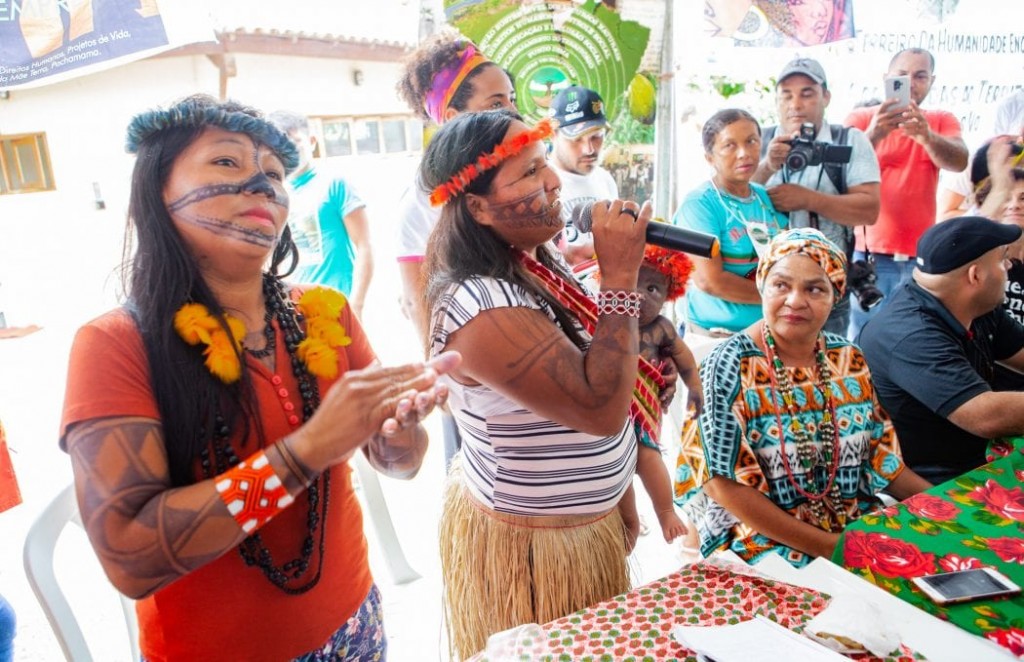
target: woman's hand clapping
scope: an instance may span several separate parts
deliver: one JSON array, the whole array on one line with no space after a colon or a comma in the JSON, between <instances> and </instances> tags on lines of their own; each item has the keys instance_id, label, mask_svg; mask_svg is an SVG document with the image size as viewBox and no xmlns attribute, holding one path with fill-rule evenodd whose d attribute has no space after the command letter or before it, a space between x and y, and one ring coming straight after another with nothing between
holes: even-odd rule
<instances>
[{"instance_id":1,"label":"woman's hand clapping","mask_svg":"<svg viewBox=\"0 0 1024 662\"><path fill-rule=\"evenodd\" d=\"M430 361L393 367L371 366L365 369L346 372L326 393L317 412L293 437L291 449L309 469L317 473L349 458L357 450L373 438L384 440L394 438L413 428L437 406L442 405L447 399L447 387L436 383L438 377L449 372L459 364L461 357L457 352L444 352Z\"/></svg>"}]
</instances>

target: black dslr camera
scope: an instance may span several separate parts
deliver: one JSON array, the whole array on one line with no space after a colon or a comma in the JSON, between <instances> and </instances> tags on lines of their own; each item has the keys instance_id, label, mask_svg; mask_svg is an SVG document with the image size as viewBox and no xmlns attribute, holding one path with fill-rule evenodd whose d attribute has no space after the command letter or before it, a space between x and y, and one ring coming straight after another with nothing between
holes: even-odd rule
<instances>
[{"instance_id":1,"label":"black dslr camera","mask_svg":"<svg viewBox=\"0 0 1024 662\"><path fill-rule=\"evenodd\" d=\"M801 125L799 137L789 141L791 148L785 158L785 165L792 172L800 172L808 166L819 165L823 163L831 163L844 164L849 162L852 154L852 147L848 145L838 145L817 141L815 129L812 123L806 122Z\"/></svg>"},{"instance_id":2,"label":"black dslr camera","mask_svg":"<svg viewBox=\"0 0 1024 662\"><path fill-rule=\"evenodd\" d=\"M857 260L850 263L847 274L849 288L856 297L862 310L866 312L878 304L884 297L884 293L876 287L877 278L874 263L870 260Z\"/></svg>"}]
</instances>

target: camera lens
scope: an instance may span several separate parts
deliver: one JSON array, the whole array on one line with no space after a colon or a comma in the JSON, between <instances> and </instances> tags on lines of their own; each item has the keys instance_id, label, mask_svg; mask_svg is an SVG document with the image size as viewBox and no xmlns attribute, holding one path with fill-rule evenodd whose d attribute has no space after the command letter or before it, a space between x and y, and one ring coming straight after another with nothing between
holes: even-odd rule
<instances>
[{"instance_id":1,"label":"camera lens","mask_svg":"<svg viewBox=\"0 0 1024 662\"><path fill-rule=\"evenodd\" d=\"M855 292L861 307L863 311L867 312L872 308L879 304L885 295L877 287L871 286L867 286Z\"/></svg>"},{"instance_id":2,"label":"camera lens","mask_svg":"<svg viewBox=\"0 0 1024 662\"><path fill-rule=\"evenodd\" d=\"M848 272L848 280L849 288L858 300L862 310L866 312L878 304L884 297L884 293L875 286L877 278L873 264L863 260L858 260L851 263Z\"/></svg>"},{"instance_id":3,"label":"camera lens","mask_svg":"<svg viewBox=\"0 0 1024 662\"><path fill-rule=\"evenodd\" d=\"M793 148L786 157L785 164L790 171L800 171L806 168L808 164L808 160L807 157L802 150Z\"/></svg>"}]
</instances>

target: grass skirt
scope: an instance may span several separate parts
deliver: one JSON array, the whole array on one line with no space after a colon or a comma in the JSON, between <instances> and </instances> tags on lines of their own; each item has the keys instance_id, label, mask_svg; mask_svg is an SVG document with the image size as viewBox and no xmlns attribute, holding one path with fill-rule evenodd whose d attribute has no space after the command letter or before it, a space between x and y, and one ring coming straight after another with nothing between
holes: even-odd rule
<instances>
[{"instance_id":1,"label":"grass skirt","mask_svg":"<svg viewBox=\"0 0 1024 662\"><path fill-rule=\"evenodd\" d=\"M471 497L463 484L462 470L457 457L448 476L440 525L440 552L445 594L445 613L451 650L458 659L465 659L484 649L489 635L528 623L543 624L630 590L625 531L618 509L594 516L518 516L493 511Z\"/></svg>"}]
</instances>

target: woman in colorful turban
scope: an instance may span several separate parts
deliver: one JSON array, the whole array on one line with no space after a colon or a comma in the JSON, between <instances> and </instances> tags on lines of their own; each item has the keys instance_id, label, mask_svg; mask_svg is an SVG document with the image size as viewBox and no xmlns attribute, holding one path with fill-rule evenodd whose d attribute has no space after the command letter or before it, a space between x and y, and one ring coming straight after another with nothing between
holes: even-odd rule
<instances>
[{"instance_id":1,"label":"woman in colorful turban","mask_svg":"<svg viewBox=\"0 0 1024 662\"><path fill-rule=\"evenodd\" d=\"M883 490L900 500L931 486L903 464L893 426L878 402L866 363L858 347L842 337L822 331L831 310L846 289L846 256L817 230L804 228L785 231L772 240L757 269L756 284L762 298L763 319L717 346L701 365L700 376L704 391L704 408L700 416L687 424L677 465L676 500L697 530L703 555L728 547L750 563L774 552L799 567L817 556L829 557L844 526L879 504L876 494Z\"/></svg>"}]
</instances>

